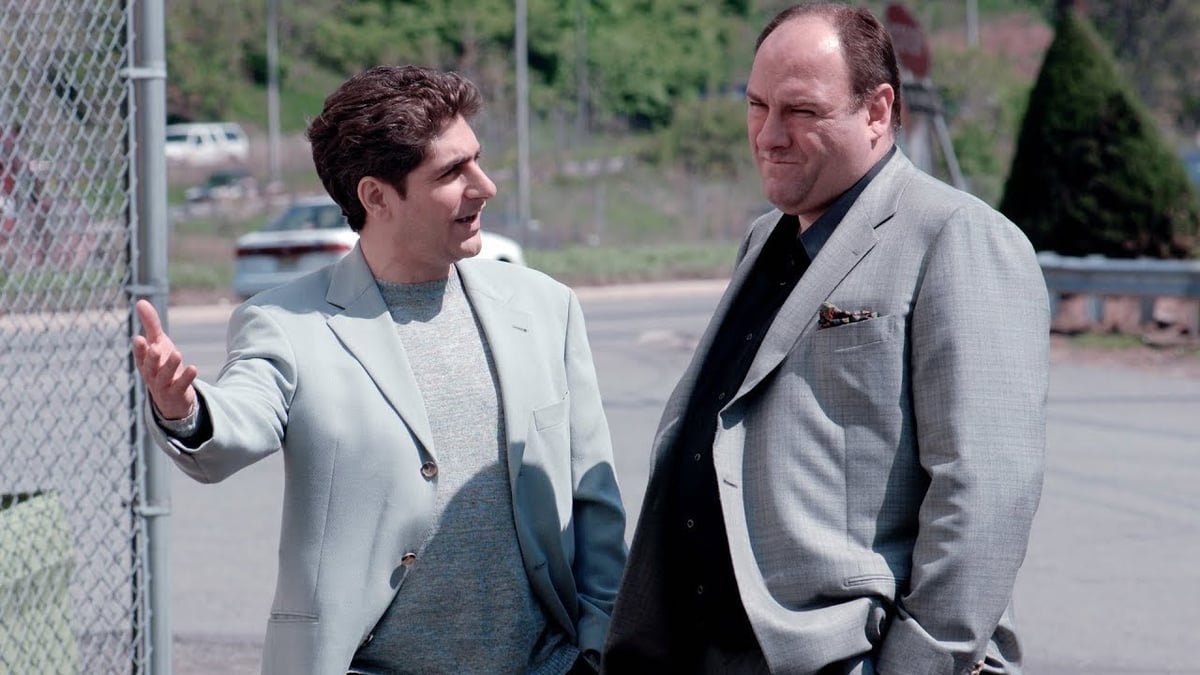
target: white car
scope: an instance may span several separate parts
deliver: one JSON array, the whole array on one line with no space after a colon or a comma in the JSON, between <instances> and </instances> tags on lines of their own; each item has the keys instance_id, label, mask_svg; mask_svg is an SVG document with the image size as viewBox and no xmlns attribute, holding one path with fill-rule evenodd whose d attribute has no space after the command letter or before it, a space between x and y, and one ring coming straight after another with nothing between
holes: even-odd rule
<instances>
[{"instance_id":1,"label":"white car","mask_svg":"<svg viewBox=\"0 0 1200 675\"><path fill-rule=\"evenodd\" d=\"M279 216L257 231L244 235L237 240L233 284L233 290L239 297L247 298L259 292L286 282L336 261L352 250L359 236L350 228L337 203L327 196L297 200ZM485 231L481 233L482 247L479 257L499 260L521 265L525 265L522 247L512 239Z\"/></svg>"},{"instance_id":2,"label":"white car","mask_svg":"<svg viewBox=\"0 0 1200 675\"><path fill-rule=\"evenodd\" d=\"M167 125L164 152L168 162L201 166L212 165L228 162L245 163L249 156L249 143L247 135L239 124L232 122L214 122L210 123L184 123Z\"/></svg>"}]
</instances>

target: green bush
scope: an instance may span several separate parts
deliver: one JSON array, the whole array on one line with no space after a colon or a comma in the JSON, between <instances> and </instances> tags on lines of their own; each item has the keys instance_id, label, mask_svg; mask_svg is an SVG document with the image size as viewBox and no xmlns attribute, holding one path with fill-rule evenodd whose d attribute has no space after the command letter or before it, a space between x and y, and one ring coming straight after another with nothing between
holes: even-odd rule
<instances>
[{"instance_id":1,"label":"green bush","mask_svg":"<svg viewBox=\"0 0 1200 675\"><path fill-rule=\"evenodd\" d=\"M1048 50L1029 101L1000 209L1026 232L1036 248L1066 255L1100 254L1111 257L1186 257L1191 254L1200 218L1200 205L1179 157L1167 144L1147 111L1136 101L1108 49L1084 16L1071 9L1060 15L1055 39Z\"/></svg>"},{"instance_id":2,"label":"green bush","mask_svg":"<svg viewBox=\"0 0 1200 675\"><path fill-rule=\"evenodd\" d=\"M715 177L736 175L740 168L749 165L750 153L748 146L746 126L746 104L742 98L721 97L682 103L676 106L674 123L657 134L658 140L649 154L655 164L678 165L690 173L703 177Z\"/></svg>"}]
</instances>

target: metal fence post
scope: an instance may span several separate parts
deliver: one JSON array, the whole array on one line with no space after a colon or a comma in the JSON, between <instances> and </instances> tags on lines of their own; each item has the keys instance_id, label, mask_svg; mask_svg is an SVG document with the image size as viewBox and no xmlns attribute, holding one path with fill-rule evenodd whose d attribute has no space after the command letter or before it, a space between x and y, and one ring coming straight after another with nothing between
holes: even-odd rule
<instances>
[{"instance_id":1,"label":"metal fence post","mask_svg":"<svg viewBox=\"0 0 1200 675\"><path fill-rule=\"evenodd\" d=\"M165 91L166 68L164 11L163 0L140 0L134 24L136 28L136 62L133 69L135 112L133 137L135 141L133 219L136 235L135 271L131 291L132 301L145 297L155 306L167 328L168 272L167 168L164 151L166 114ZM170 511L169 460L155 446L146 429L146 424L140 424L140 455L146 474L144 496L135 514L145 519L147 538L147 662L149 675L169 675L171 671L171 633L169 604L168 515Z\"/></svg>"}]
</instances>

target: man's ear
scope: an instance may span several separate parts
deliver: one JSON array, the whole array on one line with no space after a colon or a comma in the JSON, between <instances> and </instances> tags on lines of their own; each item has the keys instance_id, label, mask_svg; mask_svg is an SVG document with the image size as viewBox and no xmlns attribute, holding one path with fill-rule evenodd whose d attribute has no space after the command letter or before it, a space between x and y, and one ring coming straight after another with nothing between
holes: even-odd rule
<instances>
[{"instance_id":1,"label":"man's ear","mask_svg":"<svg viewBox=\"0 0 1200 675\"><path fill-rule=\"evenodd\" d=\"M895 92L890 84L883 83L879 85L867 100L868 125L874 137L878 138L887 134L892 127L891 114L899 114L899 111L893 111L895 100Z\"/></svg>"},{"instance_id":2,"label":"man's ear","mask_svg":"<svg viewBox=\"0 0 1200 675\"><path fill-rule=\"evenodd\" d=\"M377 178L370 176L365 176L359 182L357 188L357 195L361 204L366 212L367 220L385 220L391 206L389 196L395 192L393 188Z\"/></svg>"}]
</instances>

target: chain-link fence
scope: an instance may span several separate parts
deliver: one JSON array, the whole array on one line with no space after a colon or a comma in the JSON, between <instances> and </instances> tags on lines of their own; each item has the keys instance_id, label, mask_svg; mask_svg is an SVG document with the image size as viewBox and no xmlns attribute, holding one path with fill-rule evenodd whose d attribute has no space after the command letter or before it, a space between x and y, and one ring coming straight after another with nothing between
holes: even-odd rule
<instances>
[{"instance_id":1,"label":"chain-link fence","mask_svg":"<svg viewBox=\"0 0 1200 675\"><path fill-rule=\"evenodd\" d=\"M0 0L0 673L145 673L148 652L147 529L143 519L144 469L139 454L139 408L129 360L130 303L127 291L134 281L136 205L133 58L135 33L134 0Z\"/></svg>"}]
</instances>

